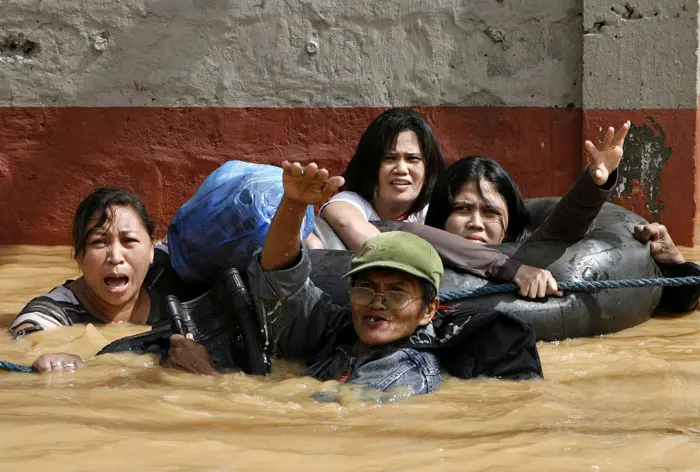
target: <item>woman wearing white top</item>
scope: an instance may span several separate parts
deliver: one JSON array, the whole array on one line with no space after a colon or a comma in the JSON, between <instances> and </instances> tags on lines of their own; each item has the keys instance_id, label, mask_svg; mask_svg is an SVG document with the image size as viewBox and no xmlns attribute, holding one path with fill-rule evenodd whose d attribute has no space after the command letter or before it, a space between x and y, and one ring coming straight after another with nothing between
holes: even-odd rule
<instances>
[{"instance_id":1,"label":"woman wearing white top","mask_svg":"<svg viewBox=\"0 0 700 472\"><path fill-rule=\"evenodd\" d=\"M321 208L321 215L330 225L350 250L358 251L365 240L381 232L369 221L392 220L423 222L432 190L440 173L444 168L444 161L437 139L427 121L417 112L403 108L394 108L381 113L367 128L360 139L357 149L344 174L345 184L339 193Z\"/></svg>"}]
</instances>

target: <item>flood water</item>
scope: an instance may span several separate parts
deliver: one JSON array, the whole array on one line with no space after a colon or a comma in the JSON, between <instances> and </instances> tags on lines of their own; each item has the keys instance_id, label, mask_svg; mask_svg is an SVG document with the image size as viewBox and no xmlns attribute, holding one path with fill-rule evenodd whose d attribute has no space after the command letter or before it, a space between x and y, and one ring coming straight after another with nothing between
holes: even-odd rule
<instances>
[{"instance_id":1,"label":"flood water","mask_svg":"<svg viewBox=\"0 0 700 472\"><path fill-rule=\"evenodd\" d=\"M347 391L338 403L317 403L309 397L319 390L336 388L334 384L291 376L292 367L279 363L271 377L258 378L235 374L212 378L161 368L153 357L129 355L92 357L108 341L146 329L137 326L73 327L12 341L5 329L27 300L78 274L67 247L0 247L0 348L0 359L28 364L45 352L73 352L87 360L89 368L75 372L44 375L0 372L0 471L246 471L250 470L347 471L581 470L595 471L700 470L700 312L672 318L655 318L640 326L616 334L539 345L546 380L517 383L493 380L464 381L448 378L437 393L388 404L357 399ZM700 261L700 249L684 251L691 260Z\"/></svg>"}]
</instances>

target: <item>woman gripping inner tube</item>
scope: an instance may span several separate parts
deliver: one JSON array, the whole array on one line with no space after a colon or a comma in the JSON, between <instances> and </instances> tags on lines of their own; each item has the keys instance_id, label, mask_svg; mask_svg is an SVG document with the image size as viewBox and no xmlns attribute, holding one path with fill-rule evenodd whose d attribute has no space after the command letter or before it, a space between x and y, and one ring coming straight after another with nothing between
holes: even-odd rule
<instances>
[{"instance_id":1,"label":"woman gripping inner tube","mask_svg":"<svg viewBox=\"0 0 700 472\"><path fill-rule=\"evenodd\" d=\"M408 223L400 228L418 235L431 242L438 251L446 265L484 278L517 283L520 289L520 295L531 298L562 294L557 290L556 280L548 270L528 266L484 245L514 242L527 242L549 240L577 241L585 236L606 200L617 179L617 169L622 158L624 141L631 123L627 122L616 132L612 127L607 129L599 149L590 140L584 143L589 164L573 187L558 203L549 217L532 232L525 231L530 218L518 187L503 167L494 160L478 156L466 157L455 162L443 173L434 190L424 226ZM683 266L688 264L673 242L665 226L655 223L635 226L634 237L643 243L650 242L651 255L666 276L696 275L697 268ZM700 294L696 287L666 287L663 292L661 305L669 307L668 311L681 312L694 309Z\"/></svg>"},{"instance_id":2,"label":"woman gripping inner tube","mask_svg":"<svg viewBox=\"0 0 700 472\"><path fill-rule=\"evenodd\" d=\"M616 182L618 167L623 155L623 144L631 123L627 122L616 132L612 127L607 129L599 149L588 140L585 147L589 164L574 185L560 201L545 222L531 233L526 231L530 218L519 188L505 169L497 161L481 156L471 156L460 159L443 172L434 190L424 226L405 224L402 229L423 237L434 245L447 265L490 279L514 282L519 286L521 295L531 298L562 294L557 289L556 281L549 271L522 264L494 249L483 247L487 244L544 240L578 240L584 237Z\"/></svg>"}]
</instances>

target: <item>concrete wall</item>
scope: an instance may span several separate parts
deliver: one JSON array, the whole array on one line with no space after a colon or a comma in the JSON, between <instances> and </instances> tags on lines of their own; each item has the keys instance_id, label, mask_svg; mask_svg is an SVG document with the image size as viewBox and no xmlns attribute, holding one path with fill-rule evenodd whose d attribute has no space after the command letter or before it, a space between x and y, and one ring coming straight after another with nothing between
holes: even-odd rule
<instances>
[{"instance_id":1,"label":"concrete wall","mask_svg":"<svg viewBox=\"0 0 700 472\"><path fill-rule=\"evenodd\" d=\"M99 184L121 184L143 193L163 232L174 211L190 196L206 175L227 158L276 163L286 158L316 159L339 173L349 160L362 130L386 106L419 106L427 114L451 160L469 153L485 153L502 161L512 172L528 196L562 194L574 180L580 167L581 0L508 1L492 0L391 1L359 2L185 1L49 2L5 1L0 25L0 200L13 203L0 208L0 243L66 243L70 216L82 196Z\"/></svg>"},{"instance_id":2,"label":"concrete wall","mask_svg":"<svg viewBox=\"0 0 700 472\"><path fill-rule=\"evenodd\" d=\"M0 75L0 103L4 106L70 106L93 107L118 106L179 107L200 106L231 107L466 106L580 106L581 0L499 1L495 0L367 1L354 2L330 1L209 0L194 2L184 0L103 2L59 0L25 1L5 0L0 25L0 40L19 44L4 48Z\"/></svg>"},{"instance_id":3,"label":"concrete wall","mask_svg":"<svg viewBox=\"0 0 700 472\"><path fill-rule=\"evenodd\" d=\"M644 154L630 162L658 162L659 168L683 171L683 191L695 189L694 147L680 134L696 128L675 117L673 123L658 119L664 110L695 111L697 101L697 1L635 2L631 14L623 3L582 0L445 0L427 1L293 2L213 0L124 1L116 2L5 0L0 17L0 200L9 203L0 208L0 243L67 243L70 216L83 195L97 185L120 184L143 193L163 232L174 211L189 197L207 174L227 158L276 163L286 158L315 159L339 172L345 167L364 128L385 106L412 106L427 114L451 160L472 153L483 153L498 159L512 172L527 197L564 194L581 169L581 136L596 137L600 124L621 124L629 115L636 122L630 141ZM632 167L619 199L643 213L666 222L685 244L691 244L696 205L679 200L669 174L650 184ZM660 124L665 136L655 149L646 145L662 136L653 123ZM670 213L668 201L685 208L674 216ZM676 216L690 214L690 220L676 222Z\"/></svg>"},{"instance_id":4,"label":"concrete wall","mask_svg":"<svg viewBox=\"0 0 700 472\"><path fill-rule=\"evenodd\" d=\"M686 0L667 0L663 2L640 0L634 2L618 3L601 0L586 0L584 9L583 76L584 133L593 134L602 126L630 118L634 125L627 141L619 186L615 191L618 202L653 220L662 222L671 228L675 239L685 244L696 242L698 171L696 162L698 121L697 116L698 94L698 2Z\"/></svg>"}]
</instances>

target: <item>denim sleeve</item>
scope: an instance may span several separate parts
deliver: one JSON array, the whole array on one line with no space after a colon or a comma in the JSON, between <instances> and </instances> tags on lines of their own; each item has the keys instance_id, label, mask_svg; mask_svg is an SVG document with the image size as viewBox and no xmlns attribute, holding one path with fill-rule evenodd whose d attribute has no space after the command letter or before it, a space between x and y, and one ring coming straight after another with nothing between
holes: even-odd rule
<instances>
[{"instance_id":1,"label":"denim sleeve","mask_svg":"<svg viewBox=\"0 0 700 472\"><path fill-rule=\"evenodd\" d=\"M264 271L260 263L260 251L255 256L247 271L252 295L258 312L263 316L268 334L274 345L277 355L286 359L307 361L319 351L329 339L349 319L348 308L334 304L329 296L314 285L310 279L311 263L305 250L302 250L300 261L294 266L284 270Z\"/></svg>"},{"instance_id":2,"label":"denim sleeve","mask_svg":"<svg viewBox=\"0 0 700 472\"><path fill-rule=\"evenodd\" d=\"M358 384L383 392L402 387L408 387L410 395L417 395L431 393L439 387L442 381L439 363L435 355L427 352L420 352L413 349L404 348L382 357L361 364L353 371L347 381L351 383Z\"/></svg>"}]
</instances>

